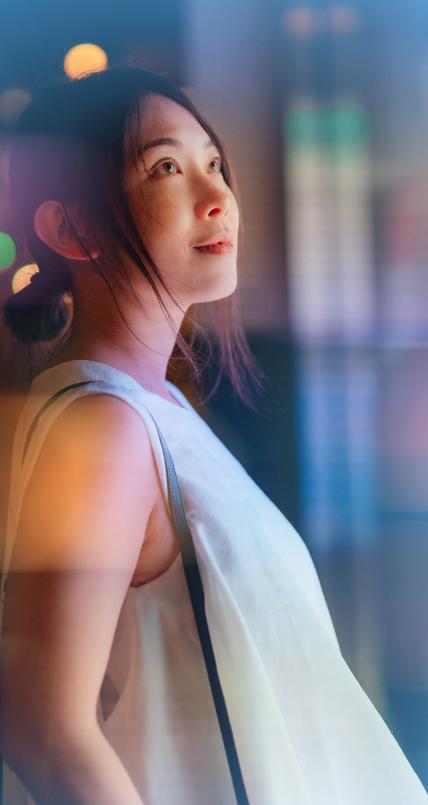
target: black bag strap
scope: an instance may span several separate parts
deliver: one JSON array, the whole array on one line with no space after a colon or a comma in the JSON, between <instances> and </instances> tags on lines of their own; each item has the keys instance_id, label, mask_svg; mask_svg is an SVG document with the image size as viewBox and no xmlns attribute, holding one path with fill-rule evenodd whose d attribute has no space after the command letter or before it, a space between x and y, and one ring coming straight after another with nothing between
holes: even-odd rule
<instances>
[{"instance_id":1,"label":"black bag strap","mask_svg":"<svg viewBox=\"0 0 428 805\"><path fill-rule=\"evenodd\" d=\"M179 484L172 458L164 438L153 416L149 411L158 433L165 460L171 509L176 534L182 556L185 575L208 676L221 733L238 805L249 805L229 717L220 681L206 617L204 593L192 537L186 516ZM56 392L41 408L34 418L28 431L24 446L22 460L23 461L31 439L40 417L53 402L66 392L88 384L95 381L83 381L65 387Z\"/></svg>"}]
</instances>

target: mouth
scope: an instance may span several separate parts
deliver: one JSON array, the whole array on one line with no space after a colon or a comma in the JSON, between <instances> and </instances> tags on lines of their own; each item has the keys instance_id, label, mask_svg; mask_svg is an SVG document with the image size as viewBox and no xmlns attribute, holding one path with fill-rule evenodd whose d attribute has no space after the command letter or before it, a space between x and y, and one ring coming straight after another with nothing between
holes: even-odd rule
<instances>
[{"instance_id":1,"label":"mouth","mask_svg":"<svg viewBox=\"0 0 428 805\"><path fill-rule=\"evenodd\" d=\"M234 249L234 245L231 240L227 239L228 240L220 240L192 247L202 253L214 255L218 255L223 254L229 252Z\"/></svg>"}]
</instances>

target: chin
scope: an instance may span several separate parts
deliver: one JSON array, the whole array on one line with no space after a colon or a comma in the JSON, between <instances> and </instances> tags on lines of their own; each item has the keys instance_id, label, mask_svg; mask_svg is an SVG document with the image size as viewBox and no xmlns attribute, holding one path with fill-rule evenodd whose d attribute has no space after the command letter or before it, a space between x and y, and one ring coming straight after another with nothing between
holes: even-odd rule
<instances>
[{"instance_id":1,"label":"chin","mask_svg":"<svg viewBox=\"0 0 428 805\"><path fill-rule=\"evenodd\" d=\"M203 302L207 302L219 300L230 296L235 290L237 286L237 273L234 272L227 276L222 276L221 281L217 278L217 282L212 282L209 287L201 288L201 297L198 301Z\"/></svg>"}]
</instances>

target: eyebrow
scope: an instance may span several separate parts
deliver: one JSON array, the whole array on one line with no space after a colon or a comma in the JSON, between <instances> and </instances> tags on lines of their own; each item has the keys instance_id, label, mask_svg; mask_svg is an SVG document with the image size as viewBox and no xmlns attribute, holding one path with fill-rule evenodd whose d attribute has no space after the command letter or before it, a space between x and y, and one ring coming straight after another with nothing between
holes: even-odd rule
<instances>
[{"instance_id":1,"label":"eyebrow","mask_svg":"<svg viewBox=\"0 0 428 805\"><path fill-rule=\"evenodd\" d=\"M174 138L168 137L161 137L156 139L149 141L142 146L139 150L137 156L141 156L147 151L151 148L161 145L171 145L179 147L183 145L183 142ZM211 147L216 147L212 139L205 141L204 146L207 149Z\"/></svg>"}]
</instances>

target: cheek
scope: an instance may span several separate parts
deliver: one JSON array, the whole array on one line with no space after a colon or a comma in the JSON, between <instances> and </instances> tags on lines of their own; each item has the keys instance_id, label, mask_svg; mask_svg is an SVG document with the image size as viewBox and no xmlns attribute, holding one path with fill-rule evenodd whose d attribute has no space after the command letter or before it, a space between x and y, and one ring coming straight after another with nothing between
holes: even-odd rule
<instances>
[{"instance_id":1,"label":"cheek","mask_svg":"<svg viewBox=\"0 0 428 805\"><path fill-rule=\"evenodd\" d=\"M149 199L139 199L137 207L137 218L141 225L147 231L148 235L161 230L168 231L179 229L180 221L183 217L183 200L171 198L171 194L159 192L156 196Z\"/></svg>"},{"instance_id":2,"label":"cheek","mask_svg":"<svg viewBox=\"0 0 428 805\"><path fill-rule=\"evenodd\" d=\"M231 210L234 218L237 224L239 224L240 218L239 209L237 201L234 195L232 195L231 198Z\"/></svg>"},{"instance_id":3,"label":"cheek","mask_svg":"<svg viewBox=\"0 0 428 805\"><path fill-rule=\"evenodd\" d=\"M160 269L167 272L172 265L176 272L180 266L188 266L188 259L190 255L189 244L191 238L186 217L183 213L182 204L176 205L169 199L162 203L158 203L146 209L141 206L138 214L137 221L140 234L150 254Z\"/></svg>"}]
</instances>

